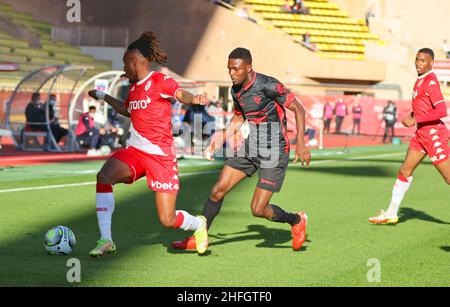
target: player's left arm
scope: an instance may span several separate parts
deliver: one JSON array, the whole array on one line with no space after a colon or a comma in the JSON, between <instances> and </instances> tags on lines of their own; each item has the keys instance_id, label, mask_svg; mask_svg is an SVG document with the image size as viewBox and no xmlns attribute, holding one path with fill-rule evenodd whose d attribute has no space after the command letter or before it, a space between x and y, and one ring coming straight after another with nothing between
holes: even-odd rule
<instances>
[{"instance_id":1,"label":"player's left arm","mask_svg":"<svg viewBox=\"0 0 450 307\"><path fill-rule=\"evenodd\" d=\"M300 102L296 98L292 98L295 99L288 105L288 109L294 112L296 120L297 132L297 144L295 153L295 157L293 163L296 163L300 159L302 166L306 163L306 166L309 167L311 159L311 154L305 144L305 123L306 113L304 108Z\"/></svg>"},{"instance_id":2,"label":"player's left arm","mask_svg":"<svg viewBox=\"0 0 450 307\"><path fill-rule=\"evenodd\" d=\"M195 105L199 104L202 105L206 105L208 101L207 97L203 95L194 95L191 93L183 89L179 88L175 93L175 98L181 103L188 105Z\"/></svg>"}]
</instances>

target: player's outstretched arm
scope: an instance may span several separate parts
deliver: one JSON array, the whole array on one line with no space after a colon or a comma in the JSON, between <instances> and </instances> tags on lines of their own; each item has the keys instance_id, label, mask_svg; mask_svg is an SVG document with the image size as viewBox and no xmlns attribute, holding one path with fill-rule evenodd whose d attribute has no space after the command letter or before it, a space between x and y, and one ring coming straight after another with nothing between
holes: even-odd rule
<instances>
[{"instance_id":1,"label":"player's outstretched arm","mask_svg":"<svg viewBox=\"0 0 450 307\"><path fill-rule=\"evenodd\" d=\"M311 155L308 149L306 148L304 139L305 135L305 111L302 105L296 100L295 100L289 105L288 109L294 112L296 120L297 132L297 143L295 157L293 163L296 163L299 158L303 167L304 163L308 167L310 166Z\"/></svg>"},{"instance_id":2,"label":"player's outstretched arm","mask_svg":"<svg viewBox=\"0 0 450 307\"><path fill-rule=\"evenodd\" d=\"M206 96L200 95L194 95L186 90L180 89L181 90L177 90L175 94L175 98L181 103L188 105L197 105L195 104L205 105L208 103L208 99Z\"/></svg>"},{"instance_id":3,"label":"player's outstretched arm","mask_svg":"<svg viewBox=\"0 0 450 307\"><path fill-rule=\"evenodd\" d=\"M243 116L235 114L227 126L225 130L219 131L212 136L212 142L205 151L205 155L208 160L215 161L213 157L215 152L220 148L221 148L226 140L234 136L241 128L245 121Z\"/></svg>"},{"instance_id":4,"label":"player's outstretched arm","mask_svg":"<svg viewBox=\"0 0 450 307\"><path fill-rule=\"evenodd\" d=\"M106 101L109 105L111 105L116 112L126 117L130 117L130 113L128 111L125 107L123 102L103 92L96 90L92 90L87 94L93 98L97 100L102 99Z\"/></svg>"}]
</instances>

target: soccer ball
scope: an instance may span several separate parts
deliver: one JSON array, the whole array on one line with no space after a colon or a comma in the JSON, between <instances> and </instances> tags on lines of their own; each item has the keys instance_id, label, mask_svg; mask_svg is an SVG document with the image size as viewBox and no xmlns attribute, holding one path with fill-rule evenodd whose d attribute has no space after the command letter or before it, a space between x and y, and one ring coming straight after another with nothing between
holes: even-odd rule
<instances>
[{"instance_id":1,"label":"soccer ball","mask_svg":"<svg viewBox=\"0 0 450 307\"><path fill-rule=\"evenodd\" d=\"M47 231L44 237L44 244L45 248L50 255L66 255L70 254L73 250L75 246L76 242L74 233L68 228L64 226L55 226Z\"/></svg>"}]
</instances>

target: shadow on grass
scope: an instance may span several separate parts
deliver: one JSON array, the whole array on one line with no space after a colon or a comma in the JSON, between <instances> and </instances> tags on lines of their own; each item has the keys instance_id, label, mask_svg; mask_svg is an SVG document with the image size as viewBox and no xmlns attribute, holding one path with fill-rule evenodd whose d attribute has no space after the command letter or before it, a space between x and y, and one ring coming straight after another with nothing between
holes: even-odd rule
<instances>
[{"instance_id":1,"label":"shadow on grass","mask_svg":"<svg viewBox=\"0 0 450 307\"><path fill-rule=\"evenodd\" d=\"M215 239L211 244L211 246L217 246L230 243L246 241L250 240L263 241L256 244L256 247L261 248L285 248L292 249L291 245L287 246L286 243L291 243L291 231L271 228L268 228L262 225L249 225L246 230L240 232L232 233L219 233L216 235L210 235L210 237ZM304 246L299 250L303 251L308 248ZM308 239L306 242L310 242Z\"/></svg>"},{"instance_id":2,"label":"shadow on grass","mask_svg":"<svg viewBox=\"0 0 450 307\"><path fill-rule=\"evenodd\" d=\"M381 166L330 166L329 164L325 165L319 165L316 167L312 167L308 169L293 168L289 170L290 172L294 171L307 172L319 173L340 175L344 176L361 177L391 177L395 176L395 172L388 168Z\"/></svg>"},{"instance_id":3,"label":"shadow on grass","mask_svg":"<svg viewBox=\"0 0 450 307\"><path fill-rule=\"evenodd\" d=\"M34 225L32 230L25 228L22 236L16 240L4 241L0 244L1 251L0 256L0 286L75 286L67 282L66 275L68 268L65 264L69 258L77 258L81 261L82 269L82 281L80 285L101 283L101 277L113 274L111 270L118 265L126 265L127 259L132 258L136 251L149 248L147 255L155 257L155 262L160 256L161 250L153 248L159 246L169 247L172 241L178 240L187 234L191 235L191 232L184 232L178 229L166 229L161 225L157 216L154 193L147 189L145 179L135 183L136 188L127 194L126 188L116 193L116 206L113 218L113 238L117 246L117 255L106 255L100 259L92 258L88 256L89 251L93 248L99 237L98 226L95 211L95 185L71 189L71 199L64 200L67 205L79 201L77 193L92 193L92 200L85 204L93 210L83 214L76 214L76 218L71 218L71 214L52 219L42 220ZM178 197L177 208L185 210L195 215L200 213L217 174L202 174L181 178L182 188ZM43 244L43 238L45 231L55 225L65 225L74 231L77 241L74 251L70 256L49 256L45 251ZM39 191L30 191L29 197L41 206L43 210L48 210L44 203L51 203L67 194L56 195L43 199ZM142 284L149 284L152 280L145 280ZM205 257L211 254L205 253ZM104 280L102 285L108 282Z\"/></svg>"},{"instance_id":4,"label":"shadow on grass","mask_svg":"<svg viewBox=\"0 0 450 307\"><path fill-rule=\"evenodd\" d=\"M443 251L448 252L450 252L450 246L444 246L440 247Z\"/></svg>"},{"instance_id":5,"label":"shadow on grass","mask_svg":"<svg viewBox=\"0 0 450 307\"><path fill-rule=\"evenodd\" d=\"M418 219L424 221L435 223L437 224L450 225L450 223L448 222L443 221L432 216L422 211L417 210L410 208L406 207L404 208L400 208L399 215L399 220L401 223L405 222L409 220Z\"/></svg>"},{"instance_id":6,"label":"shadow on grass","mask_svg":"<svg viewBox=\"0 0 450 307\"><path fill-rule=\"evenodd\" d=\"M369 159L371 158L365 159L346 160L345 161L345 162L349 161L356 162L365 162L384 163L391 163L401 165L404 159L404 157L401 157L401 159L391 159L393 160L385 159L375 159L377 158ZM432 165L434 164L430 161L425 160L420 163L420 165ZM406 151L405 154L406 156Z\"/></svg>"}]
</instances>

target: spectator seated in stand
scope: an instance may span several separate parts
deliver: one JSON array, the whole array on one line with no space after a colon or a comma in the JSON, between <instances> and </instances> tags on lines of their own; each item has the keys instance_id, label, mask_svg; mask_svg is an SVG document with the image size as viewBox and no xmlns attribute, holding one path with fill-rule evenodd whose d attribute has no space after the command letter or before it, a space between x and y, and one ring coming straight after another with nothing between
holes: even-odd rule
<instances>
[{"instance_id":1,"label":"spectator seated in stand","mask_svg":"<svg viewBox=\"0 0 450 307\"><path fill-rule=\"evenodd\" d=\"M303 1L304 0L294 0L294 2L291 8L291 10L290 12L294 14L309 14L309 10L305 5Z\"/></svg>"},{"instance_id":2,"label":"spectator seated in stand","mask_svg":"<svg viewBox=\"0 0 450 307\"><path fill-rule=\"evenodd\" d=\"M105 132L104 129L96 129L94 119L96 111L96 106L89 106L89 112L83 113L80 117L75 132L77 139L83 147L89 147L87 154L89 156L98 156L102 155L100 149L102 138L102 133L104 136Z\"/></svg>"},{"instance_id":3,"label":"spectator seated in stand","mask_svg":"<svg viewBox=\"0 0 450 307\"><path fill-rule=\"evenodd\" d=\"M46 119L45 110L45 105L40 102L40 93L33 93L32 95L31 102L29 102L25 110L26 121L26 125L25 129L28 129L32 131L47 131Z\"/></svg>"},{"instance_id":4,"label":"spectator seated in stand","mask_svg":"<svg viewBox=\"0 0 450 307\"><path fill-rule=\"evenodd\" d=\"M305 33L303 36L303 39L302 44L309 49L316 52L318 50L315 44L313 43L312 43L310 34L309 33Z\"/></svg>"},{"instance_id":5,"label":"spectator seated in stand","mask_svg":"<svg viewBox=\"0 0 450 307\"><path fill-rule=\"evenodd\" d=\"M58 117L56 116L55 107L57 104L56 95L52 94L51 96L50 94L49 105L49 113L50 127L52 131L52 133L55 139L56 143L59 143L62 138L68 135L68 130L60 126ZM44 109L45 111L46 107L44 104Z\"/></svg>"}]
</instances>

